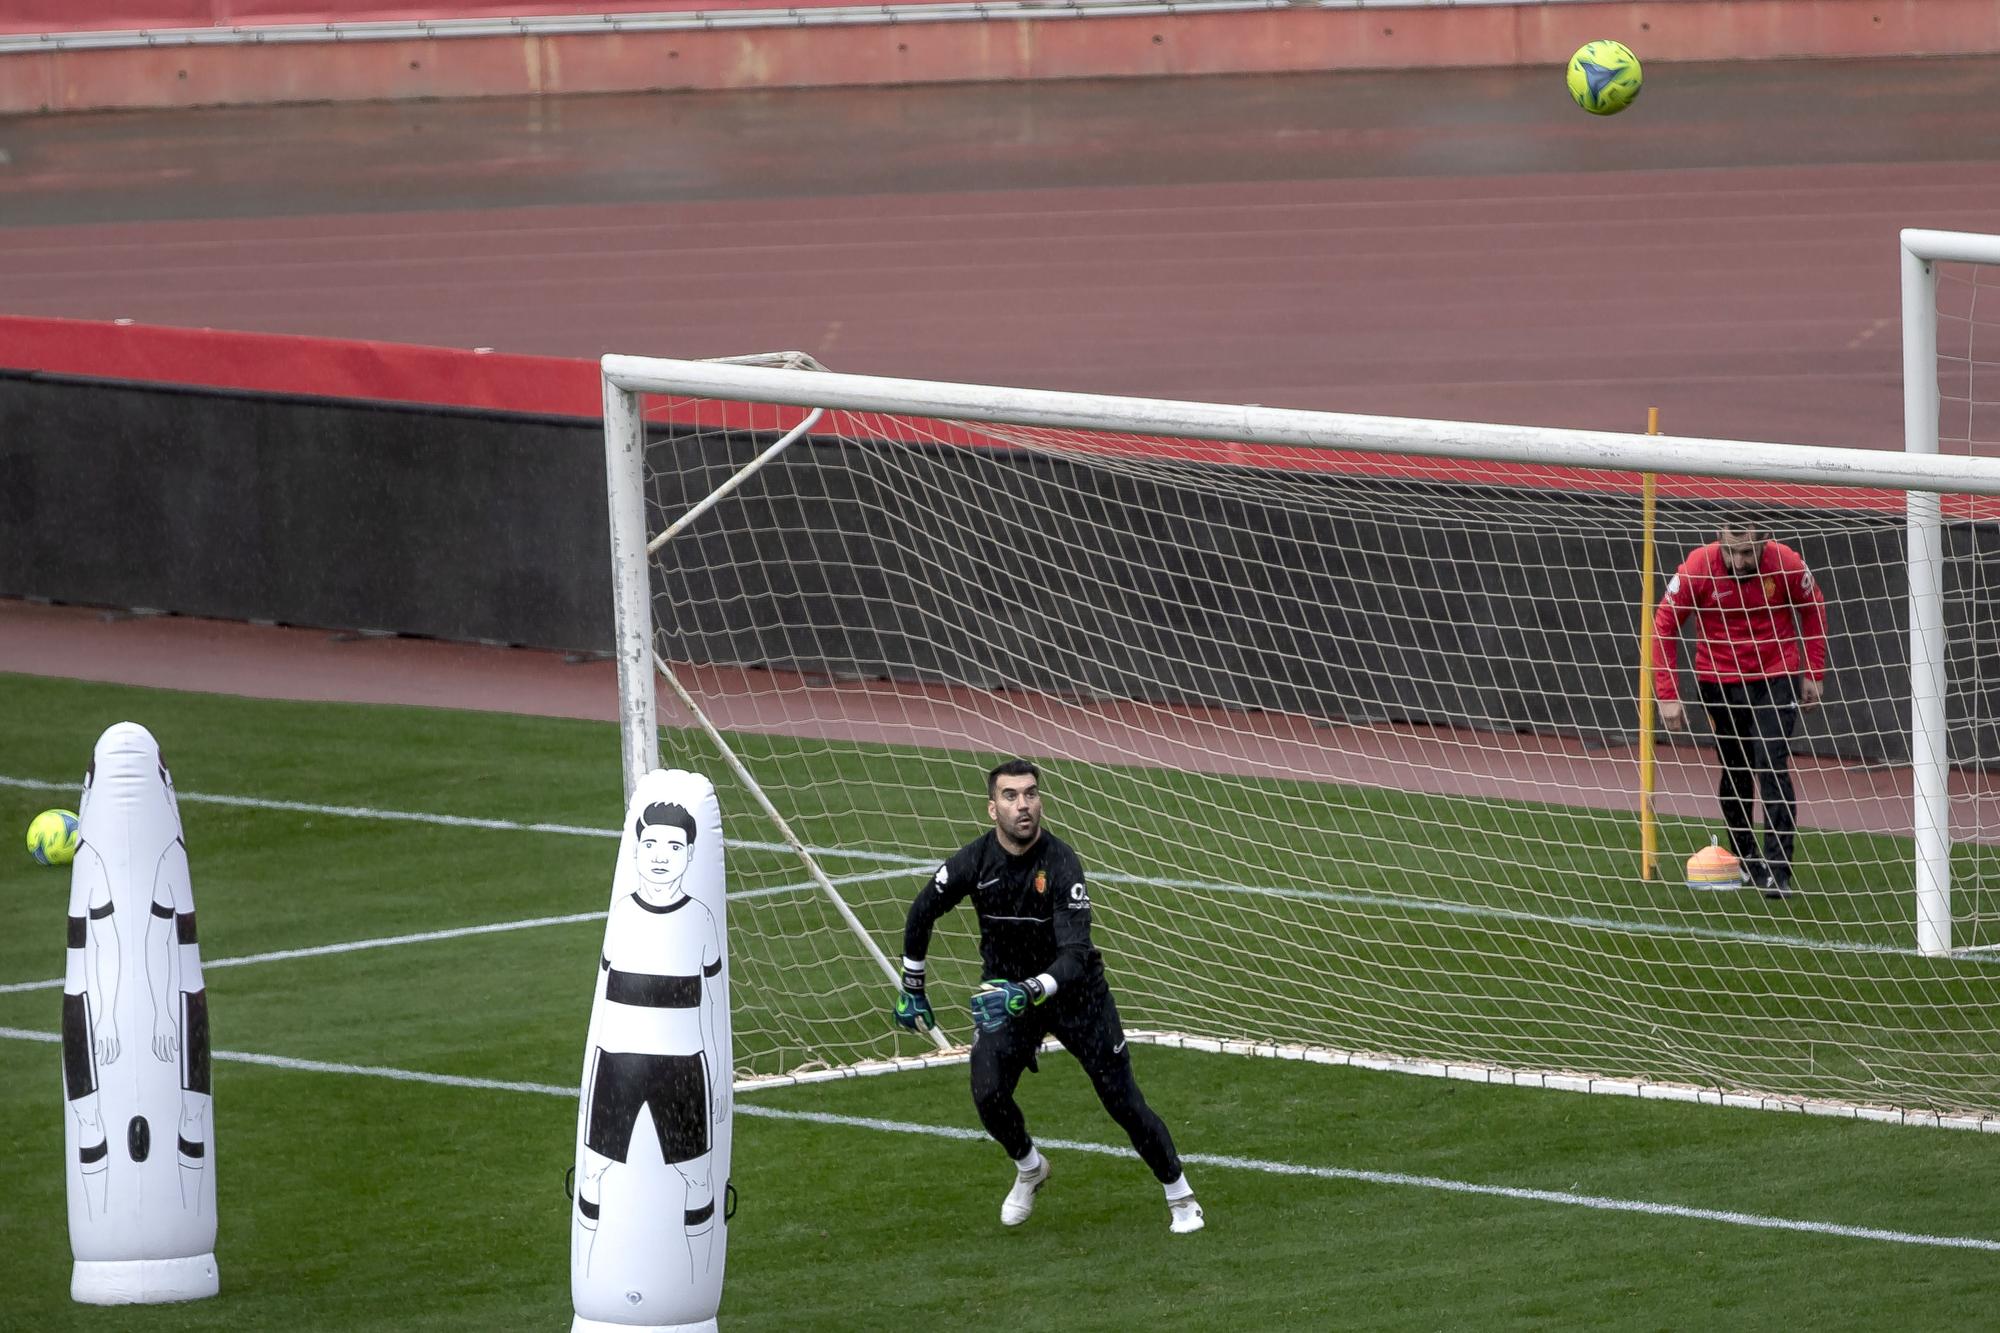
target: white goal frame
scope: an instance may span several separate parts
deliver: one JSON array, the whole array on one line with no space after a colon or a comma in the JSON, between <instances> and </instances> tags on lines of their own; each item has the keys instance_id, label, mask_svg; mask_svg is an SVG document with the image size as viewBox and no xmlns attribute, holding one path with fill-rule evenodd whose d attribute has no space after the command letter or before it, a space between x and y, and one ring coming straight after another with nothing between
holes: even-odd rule
<instances>
[{"instance_id":1,"label":"white goal frame","mask_svg":"<svg viewBox=\"0 0 2000 1333\"><path fill-rule=\"evenodd\" d=\"M1952 947L1946 692L1947 688L1942 505L1939 492L1910 488L1907 509L1916 918L1920 953L1947 954ZM1905 448L1910 459L1939 456L1940 395L1937 376L1937 262L2000 265L2000 236L1913 229L1900 232Z\"/></svg>"},{"instance_id":2,"label":"white goal frame","mask_svg":"<svg viewBox=\"0 0 2000 1333\"><path fill-rule=\"evenodd\" d=\"M1913 698L1912 736L1918 950L1931 955L1950 952L1950 845L1947 779L1941 494L2000 495L2000 460L1939 454L1934 322L1905 320L1905 371L1911 423L1905 452L1385 417L853 375L755 364L606 355L601 361L624 779L628 799L639 778L659 764L655 669L674 682L654 655L644 494L645 427L641 395L659 394L815 409L892 413L926 418L1337 450L1907 491ZM2000 263L2000 238L1905 231L1904 288L1906 304L1914 286L1935 296L1929 263L1975 253ZM828 883L822 886L889 975L895 971ZM731 489L804 432L792 430L726 484ZM804 851L746 773L739 772L788 840Z\"/></svg>"},{"instance_id":3,"label":"white goal frame","mask_svg":"<svg viewBox=\"0 0 2000 1333\"><path fill-rule=\"evenodd\" d=\"M1947 956L1953 949L1943 496L2000 496L2000 460L1941 453L1936 263L2000 264L2000 237L1908 229L1901 236L1906 448L1901 452L1381 417L830 373L799 353L696 361L610 355L601 364L625 791L661 761L657 688L663 680L714 742L720 757L796 854L877 967L892 980L897 971L800 840L654 645L653 554L814 428L826 410L981 424L1422 458L1904 491L1908 593L1910 787L1916 953ZM645 394L806 409L806 416L656 534L650 534ZM1717 1091L1671 1083L1564 1075L1162 1032L1134 1031L1135 1040L1207 1050L1360 1065L1488 1082L1508 1082L1925 1123L1958 1124L1959 1118L1868 1105ZM936 1063L896 1058L782 1076L779 1081L849 1076ZM2000 1118L1965 1121L1978 1129L2000 1130ZM931 1034L937 1048L952 1050L944 1033Z\"/></svg>"}]
</instances>

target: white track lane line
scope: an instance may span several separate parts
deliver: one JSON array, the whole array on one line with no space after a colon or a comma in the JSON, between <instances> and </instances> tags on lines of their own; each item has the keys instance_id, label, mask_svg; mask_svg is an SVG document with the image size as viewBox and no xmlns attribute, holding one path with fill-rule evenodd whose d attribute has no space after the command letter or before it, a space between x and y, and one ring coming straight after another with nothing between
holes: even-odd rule
<instances>
[{"instance_id":1,"label":"white track lane line","mask_svg":"<svg viewBox=\"0 0 2000 1333\"><path fill-rule=\"evenodd\" d=\"M1186 1153L1182 1160L1198 1165L1270 1175L1429 1190L1605 1211L1896 1244L2000 1253L2000 1241L1983 1238L1916 1233L1558 1191L1488 1185L1424 1175L1315 1166L1227 1155ZM518 1092L569 1098L578 1097L577 1087L474 1078L374 1066L315 1061L254 1053L216 1050L212 1059L302 1072L367 1077L484 1091ZM760 1106L738 1099L735 1110L750 1117L964 1141L985 1140L981 1130ZM1130 1147L1048 1137L1037 1141L1049 1149L1129 1158ZM0 1026L0 1039L60 1044L60 1035Z\"/></svg>"}]
</instances>

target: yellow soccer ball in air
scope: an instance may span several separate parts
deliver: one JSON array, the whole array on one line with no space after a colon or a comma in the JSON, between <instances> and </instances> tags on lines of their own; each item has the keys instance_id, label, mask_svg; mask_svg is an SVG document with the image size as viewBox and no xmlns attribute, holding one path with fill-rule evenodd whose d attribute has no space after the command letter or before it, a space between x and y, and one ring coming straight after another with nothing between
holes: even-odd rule
<instances>
[{"instance_id":1,"label":"yellow soccer ball in air","mask_svg":"<svg viewBox=\"0 0 2000 1333\"><path fill-rule=\"evenodd\" d=\"M68 864L73 861L79 842L77 815L67 810L51 809L41 813L32 820L26 835L26 845L31 856L41 865L56 866Z\"/></svg>"},{"instance_id":2,"label":"yellow soccer ball in air","mask_svg":"<svg viewBox=\"0 0 2000 1333\"><path fill-rule=\"evenodd\" d=\"M1640 63L1631 50L1617 41L1599 40L1585 43L1572 57L1567 68L1567 83L1571 95L1580 107L1594 115L1612 115L1628 107L1641 91L1642 73Z\"/></svg>"}]
</instances>

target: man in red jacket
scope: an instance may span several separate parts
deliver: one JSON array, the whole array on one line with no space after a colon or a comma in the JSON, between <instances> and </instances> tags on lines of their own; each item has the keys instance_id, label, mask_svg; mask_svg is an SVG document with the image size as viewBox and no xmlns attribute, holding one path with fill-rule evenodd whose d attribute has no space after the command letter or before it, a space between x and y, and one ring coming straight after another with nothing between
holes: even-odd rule
<instances>
[{"instance_id":1,"label":"man in red jacket","mask_svg":"<svg viewBox=\"0 0 2000 1333\"><path fill-rule=\"evenodd\" d=\"M1676 680L1679 631L1690 613L1698 620L1694 672L1723 772L1718 795L1733 851L1768 899L1791 896L1796 800L1790 765L1790 742L1801 706L1810 710L1821 702L1827 655L1825 597L1802 558L1790 547L1769 537L1753 520L1731 519L1719 527L1718 540L1692 551L1669 583L1654 617L1655 688L1661 725L1673 731L1687 726ZM1756 796L1763 802L1764 836L1760 853L1752 811Z\"/></svg>"}]
</instances>

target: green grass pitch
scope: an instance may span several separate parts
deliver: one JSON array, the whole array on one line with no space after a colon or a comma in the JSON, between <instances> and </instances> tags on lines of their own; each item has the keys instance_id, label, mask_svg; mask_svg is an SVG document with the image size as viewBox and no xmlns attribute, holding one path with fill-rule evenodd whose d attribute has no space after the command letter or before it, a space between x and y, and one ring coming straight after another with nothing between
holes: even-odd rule
<instances>
[{"instance_id":1,"label":"green grass pitch","mask_svg":"<svg viewBox=\"0 0 2000 1333\"><path fill-rule=\"evenodd\" d=\"M1007 1232L996 1221L1008 1165L975 1130L963 1068L753 1092L739 1099L733 1179L738 1193L721 1318L724 1329L1549 1328L1984 1326L2000 1286L2000 1233L1991 1200L2000 1136L1557 1093L1136 1047L1137 1073L1176 1135L1211 1221L1200 1236L1170 1237L1158 1188L1130 1153L1051 1146L1058 1173L1029 1226ZM569 1318L566 1171L573 1153L576 1085L601 921L586 921L209 970L216 1050L282 1057L308 1069L218 1059L215 1076L222 1296L186 1306L101 1310L69 1302L58 1048L27 1036L1 1037L0 1328L30 1330L563 1328ZM0 778L74 782L101 728L128 717L153 728L184 791L607 829L620 811L615 730L607 725L411 709L268 703L0 675L10 726ZM207 960L604 909L611 843L604 839L191 802L183 805ZM35 867L18 847L0 860L0 987L60 975L67 875ZM1123 1147L1073 1062L1056 1055L1023 1083L1022 1102L1042 1141ZM977 805L939 802L896 841L940 851L976 830ZM49 989L0 991L0 1029L54 1036L58 996ZM1892 910L1857 899L1814 926L1828 937L1887 941ZM0 783L0 828L18 830L63 793ZM1951 1033L1952 991L1978 976L1940 982L1940 1056L1976 1058L1982 1034ZM915 875L870 890L868 922L892 948L892 904L915 890ZM364 1072L384 1068L551 1087L557 1091L441 1086ZM1685 966L1715 965L1731 946L1670 938L1658 956ZM747 883L797 875L745 856ZM1116 830L1069 829L1053 806L1087 857ZM1406 949L1452 926L1413 917ZM1112 952L1113 984L1144 983ZM1380 795L1382 819L1407 817L1395 794ZM1795 1015L1750 1013L1778 1029ZM1118 889L1138 913L1145 889ZM1465 828L1490 814L1449 812Z\"/></svg>"}]
</instances>

